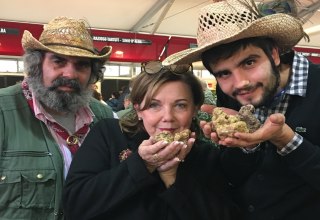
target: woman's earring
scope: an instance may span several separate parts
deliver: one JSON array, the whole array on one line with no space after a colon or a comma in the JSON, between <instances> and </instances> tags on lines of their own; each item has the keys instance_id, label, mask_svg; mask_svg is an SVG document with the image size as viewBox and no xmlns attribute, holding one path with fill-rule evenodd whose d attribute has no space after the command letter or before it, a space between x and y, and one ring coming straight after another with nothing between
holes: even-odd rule
<instances>
[{"instance_id":1,"label":"woman's earring","mask_svg":"<svg viewBox=\"0 0 320 220\"><path fill-rule=\"evenodd\" d=\"M142 121L142 118L140 117L137 118L139 119L137 120Z\"/></svg>"}]
</instances>

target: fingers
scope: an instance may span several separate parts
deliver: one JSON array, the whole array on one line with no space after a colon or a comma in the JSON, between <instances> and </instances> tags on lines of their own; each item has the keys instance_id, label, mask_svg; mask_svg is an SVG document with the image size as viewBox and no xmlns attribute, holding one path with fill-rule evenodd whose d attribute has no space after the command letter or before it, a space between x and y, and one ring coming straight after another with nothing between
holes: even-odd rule
<instances>
[{"instance_id":1,"label":"fingers","mask_svg":"<svg viewBox=\"0 0 320 220\"><path fill-rule=\"evenodd\" d=\"M213 110L215 107L214 105L207 104L203 104L200 108L200 110L209 114L212 114Z\"/></svg>"},{"instance_id":2,"label":"fingers","mask_svg":"<svg viewBox=\"0 0 320 220\"><path fill-rule=\"evenodd\" d=\"M185 159L191 150L193 145L195 141L195 138L191 138L186 142L188 143L184 145L175 157L178 162L184 162Z\"/></svg>"},{"instance_id":3,"label":"fingers","mask_svg":"<svg viewBox=\"0 0 320 220\"><path fill-rule=\"evenodd\" d=\"M208 138L210 138L210 137L212 130L212 126L211 124L213 123L209 122L201 121L200 124L200 128L201 126L204 135Z\"/></svg>"},{"instance_id":4,"label":"fingers","mask_svg":"<svg viewBox=\"0 0 320 220\"><path fill-rule=\"evenodd\" d=\"M218 142L226 146L236 146L245 147L255 145L261 142L267 141L271 141L271 142L275 141L279 142L279 145L284 143L288 143L291 139L294 134L291 129L285 129L288 127L285 123L285 115L278 113L269 116L261 128L256 131L252 133L238 133L238 132L234 134L234 138L228 138L223 141Z\"/></svg>"},{"instance_id":5,"label":"fingers","mask_svg":"<svg viewBox=\"0 0 320 220\"><path fill-rule=\"evenodd\" d=\"M187 143L188 144L184 144L182 148L180 150L173 158L168 160L168 161L157 168L158 171L161 172L167 171L172 169L176 169L179 165L185 161L187 156L191 150L192 147L195 141L195 138L190 138Z\"/></svg>"},{"instance_id":6,"label":"fingers","mask_svg":"<svg viewBox=\"0 0 320 220\"><path fill-rule=\"evenodd\" d=\"M149 170L155 170L156 167L160 166L163 161L162 154L160 154L161 150L165 148L168 144L169 143L165 141L161 141L154 144L152 138L149 139L142 142L138 149L138 153L140 156L145 162Z\"/></svg>"},{"instance_id":7,"label":"fingers","mask_svg":"<svg viewBox=\"0 0 320 220\"><path fill-rule=\"evenodd\" d=\"M283 114L278 113L270 115L269 119L270 123L274 124L275 125L283 125L285 122L285 116Z\"/></svg>"},{"instance_id":8,"label":"fingers","mask_svg":"<svg viewBox=\"0 0 320 220\"><path fill-rule=\"evenodd\" d=\"M170 160L169 160L165 163L158 167L157 166L157 171L160 172L165 172L170 170L173 169L178 166L180 162L175 158L174 158Z\"/></svg>"},{"instance_id":9,"label":"fingers","mask_svg":"<svg viewBox=\"0 0 320 220\"><path fill-rule=\"evenodd\" d=\"M154 144L150 144L153 142L150 138L149 140L143 141L141 145L139 146L138 151L139 154L144 161L149 171L153 172L157 167L161 166L169 161L174 159L180 150L186 146L188 146L182 142L176 141L169 143L165 141L160 141Z\"/></svg>"},{"instance_id":10,"label":"fingers","mask_svg":"<svg viewBox=\"0 0 320 220\"><path fill-rule=\"evenodd\" d=\"M229 147L238 147L251 148L256 146L263 141L260 140L260 139L255 136L253 136L255 138L250 138L252 137L252 134L244 133L238 133L241 134L241 140L240 138L236 138L228 137L223 140L220 140L218 143L221 145ZM245 136L248 135L247 137Z\"/></svg>"},{"instance_id":11,"label":"fingers","mask_svg":"<svg viewBox=\"0 0 320 220\"><path fill-rule=\"evenodd\" d=\"M292 137L293 133L290 129L286 129L287 125L285 123L285 115L278 113L276 113L269 116L265 122L263 126L256 131L252 133L241 133L237 132L231 137L224 138L223 140L218 137L217 133L213 131L214 129L211 122L210 123L203 121L200 122L200 126L202 129L204 136L211 139L215 143L226 146L231 147L246 147L255 146L260 143L269 140L267 141L275 142L279 143L278 145L281 145L285 142L291 137ZM232 109L222 108L225 113L232 114L238 113ZM285 140L280 143L279 139Z\"/></svg>"},{"instance_id":12,"label":"fingers","mask_svg":"<svg viewBox=\"0 0 320 220\"><path fill-rule=\"evenodd\" d=\"M223 112L227 113L229 115L234 115L238 114L238 111L228 108L223 107L219 107L221 108Z\"/></svg>"}]
</instances>

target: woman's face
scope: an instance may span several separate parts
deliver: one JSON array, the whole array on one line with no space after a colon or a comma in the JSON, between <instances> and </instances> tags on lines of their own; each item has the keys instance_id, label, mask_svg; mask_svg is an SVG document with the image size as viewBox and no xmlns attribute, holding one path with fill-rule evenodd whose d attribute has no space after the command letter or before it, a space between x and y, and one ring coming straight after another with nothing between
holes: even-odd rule
<instances>
[{"instance_id":1,"label":"woman's face","mask_svg":"<svg viewBox=\"0 0 320 220\"><path fill-rule=\"evenodd\" d=\"M152 98L149 106L143 111L139 111L143 106L144 108L145 98L142 102L140 106L136 106L138 115L143 121L144 126L148 134L152 136L162 131L179 132L185 129L190 128L193 116L196 116L197 109L194 102L191 90L188 85L182 82L178 81L174 81L172 82L167 82L160 86L158 90Z\"/></svg>"}]
</instances>

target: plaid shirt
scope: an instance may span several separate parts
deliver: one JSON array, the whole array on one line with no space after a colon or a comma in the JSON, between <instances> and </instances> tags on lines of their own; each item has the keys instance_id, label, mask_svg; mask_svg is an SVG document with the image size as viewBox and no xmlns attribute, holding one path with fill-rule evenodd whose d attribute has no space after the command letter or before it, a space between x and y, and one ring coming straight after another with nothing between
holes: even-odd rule
<instances>
[{"instance_id":1,"label":"plaid shirt","mask_svg":"<svg viewBox=\"0 0 320 220\"><path fill-rule=\"evenodd\" d=\"M255 112L256 117L263 123L264 123L268 116L272 114L277 113L285 114L289 104L290 97L295 95L304 97L306 96L308 73L309 63L307 59L303 56L296 53L292 65L292 74L289 80L289 82L285 89L281 91L276 99L269 108L265 107L257 108ZM283 156L288 154L297 148L303 141L303 137L296 132L293 138L285 147L278 151L279 154Z\"/></svg>"}]
</instances>

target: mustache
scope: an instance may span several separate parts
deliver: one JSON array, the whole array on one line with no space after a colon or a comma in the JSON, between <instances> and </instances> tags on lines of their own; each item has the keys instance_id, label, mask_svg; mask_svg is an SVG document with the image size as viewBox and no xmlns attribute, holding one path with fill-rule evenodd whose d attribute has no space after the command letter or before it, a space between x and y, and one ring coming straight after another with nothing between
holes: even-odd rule
<instances>
[{"instance_id":1,"label":"mustache","mask_svg":"<svg viewBox=\"0 0 320 220\"><path fill-rule=\"evenodd\" d=\"M263 84L261 83L258 83L254 84L248 84L241 88L236 89L232 92L232 96L234 97L243 93L251 92L252 91L259 87L263 87Z\"/></svg>"},{"instance_id":2,"label":"mustache","mask_svg":"<svg viewBox=\"0 0 320 220\"><path fill-rule=\"evenodd\" d=\"M73 89L77 92L80 92L81 88L81 87L78 81L74 79L69 79L61 77L56 79L52 82L52 84L48 89L51 91L53 91L57 89L58 87L63 86L67 86Z\"/></svg>"}]
</instances>

